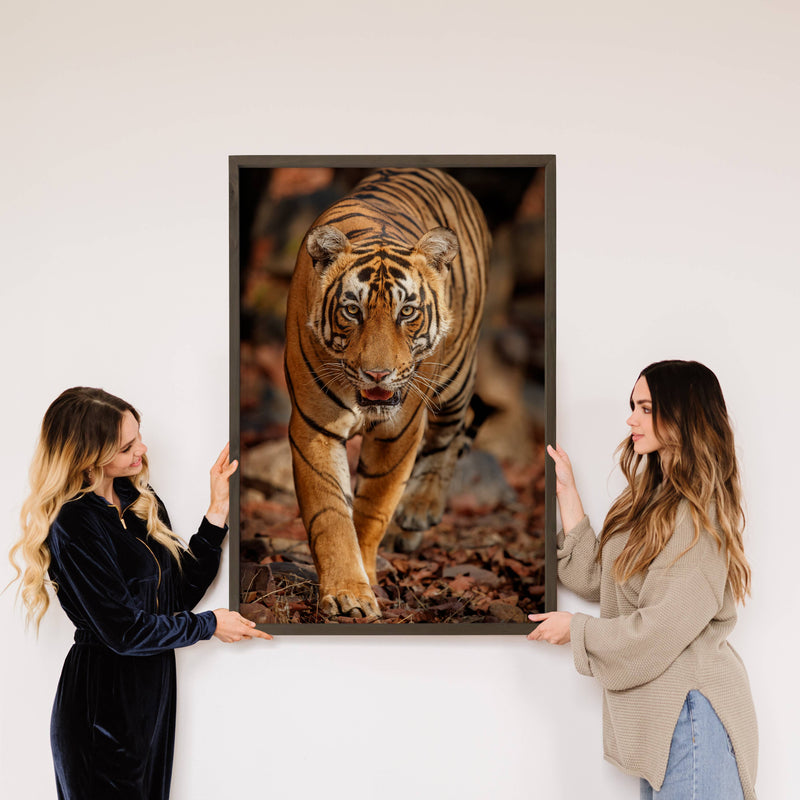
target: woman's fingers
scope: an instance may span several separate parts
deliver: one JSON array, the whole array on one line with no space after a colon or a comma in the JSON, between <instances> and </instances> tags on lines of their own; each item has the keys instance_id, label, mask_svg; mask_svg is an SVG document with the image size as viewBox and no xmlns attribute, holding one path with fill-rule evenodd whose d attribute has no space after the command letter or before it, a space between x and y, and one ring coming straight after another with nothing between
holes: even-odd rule
<instances>
[{"instance_id":1,"label":"woman's fingers","mask_svg":"<svg viewBox=\"0 0 800 800\"><path fill-rule=\"evenodd\" d=\"M570 640L570 626L572 617L572 613L555 611L542 614L532 614L527 617L532 621L541 623L526 637L530 640L539 640L554 644L567 644Z\"/></svg>"},{"instance_id":2,"label":"woman's fingers","mask_svg":"<svg viewBox=\"0 0 800 800\"><path fill-rule=\"evenodd\" d=\"M558 446L554 447L548 444L547 451L554 463L558 482L566 486L571 485L574 481L572 468L567 454Z\"/></svg>"},{"instance_id":3,"label":"woman's fingers","mask_svg":"<svg viewBox=\"0 0 800 800\"><path fill-rule=\"evenodd\" d=\"M221 452L211 469L212 474L226 475L228 477L234 473L239 461L234 460L233 462L229 462L230 450L230 445L228 442Z\"/></svg>"},{"instance_id":4,"label":"woman's fingers","mask_svg":"<svg viewBox=\"0 0 800 800\"><path fill-rule=\"evenodd\" d=\"M226 444L210 471L210 492L211 496L209 510L207 515L212 524L223 525L229 510L229 496L230 492L229 481L231 477L237 469L239 464L237 460L229 462L230 444Z\"/></svg>"},{"instance_id":5,"label":"woman's fingers","mask_svg":"<svg viewBox=\"0 0 800 800\"><path fill-rule=\"evenodd\" d=\"M212 479L217 479L227 483L232 475L234 474L238 466L238 460L233 461L225 464L221 467L215 464L211 471Z\"/></svg>"},{"instance_id":6,"label":"woman's fingers","mask_svg":"<svg viewBox=\"0 0 800 800\"><path fill-rule=\"evenodd\" d=\"M215 467L223 468L228 461L230 450L230 443L228 442L224 447L215 463Z\"/></svg>"},{"instance_id":7,"label":"woman's fingers","mask_svg":"<svg viewBox=\"0 0 800 800\"><path fill-rule=\"evenodd\" d=\"M239 623L244 626L243 638L255 638L272 639L273 637L268 633L258 630L255 622L247 619L237 614L238 620Z\"/></svg>"},{"instance_id":8,"label":"woman's fingers","mask_svg":"<svg viewBox=\"0 0 800 800\"><path fill-rule=\"evenodd\" d=\"M273 637L269 634L256 628L255 627L255 623L253 623L253 627L248 628L245 630L236 638L232 641L238 641L241 639L254 639L258 638L262 639L271 640Z\"/></svg>"},{"instance_id":9,"label":"woman's fingers","mask_svg":"<svg viewBox=\"0 0 800 800\"><path fill-rule=\"evenodd\" d=\"M561 467L565 464L569 464L566 454L557 447L553 447L552 445L547 445L547 452L552 459L557 469Z\"/></svg>"},{"instance_id":10,"label":"woman's fingers","mask_svg":"<svg viewBox=\"0 0 800 800\"><path fill-rule=\"evenodd\" d=\"M235 472L238 465L238 460L229 461L230 451L230 446L228 442L225 446L210 470L212 477L219 476L227 479Z\"/></svg>"},{"instance_id":11,"label":"woman's fingers","mask_svg":"<svg viewBox=\"0 0 800 800\"><path fill-rule=\"evenodd\" d=\"M571 463L568 455L557 442L555 446L547 445L547 452L557 464L559 461L564 462L568 465Z\"/></svg>"},{"instance_id":12,"label":"woman's fingers","mask_svg":"<svg viewBox=\"0 0 800 800\"><path fill-rule=\"evenodd\" d=\"M236 612L221 608L214 611L217 621L217 625L214 635L226 644L246 639L259 638L268 640L273 638L271 635L257 629L255 623L246 619Z\"/></svg>"}]
</instances>

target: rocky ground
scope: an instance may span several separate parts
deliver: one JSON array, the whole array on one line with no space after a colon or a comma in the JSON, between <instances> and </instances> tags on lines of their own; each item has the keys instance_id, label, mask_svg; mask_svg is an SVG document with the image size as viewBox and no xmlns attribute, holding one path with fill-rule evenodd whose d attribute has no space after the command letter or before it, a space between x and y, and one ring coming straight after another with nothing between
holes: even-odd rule
<instances>
[{"instance_id":1,"label":"rocky ground","mask_svg":"<svg viewBox=\"0 0 800 800\"><path fill-rule=\"evenodd\" d=\"M343 617L326 618L319 613L317 577L291 485L286 446L280 441L252 449L242 464L243 493L241 507L241 613L254 621L267 624L294 623L385 624L443 623L466 624L525 622L527 614L544 610L544 461L538 454L528 465L501 464L490 454L476 450L461 460L449 494L448 509L441 523L424 534L420 547L410 554L384 547L380 551L378 563L379 586L374 587L383 616L377 620Z\"/></svg>"}]
</instances>

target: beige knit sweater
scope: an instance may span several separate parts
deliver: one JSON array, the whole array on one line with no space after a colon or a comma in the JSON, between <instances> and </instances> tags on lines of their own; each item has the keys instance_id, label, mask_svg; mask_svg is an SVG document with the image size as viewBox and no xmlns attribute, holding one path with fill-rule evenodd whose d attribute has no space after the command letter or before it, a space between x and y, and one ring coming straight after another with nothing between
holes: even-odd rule
<instances>
[{"instance_id":1,"label":"beige knit sweater","mask_svg":"<svg viewBox=\"0 0 800 800\"><path fill-rule=\"evenodd\" d=\"M586 599L600 602L600 618L575 613L571 623L571 639L575 666L579 673L596 678L604 688L603 716L605 758L627 773L646 778L656 790L663 784L673 731L688 691L695 689L707 697L724 725L734 747L745 800L754 800L758 742L756 718L747 675L741 659L726 640L736 621L736 604L728 583L724 549L721 553L713 536L703 530L697 545L681 556L693 539L695 529L685 500L677 511L675 532L643 577L639 574L623 585L616 584L611 570L627 539L625 533L614 536L603 549L601 564L596 562L598 543L587 516L566 535L558 533L558 575L564 585Z\"/></svg>"}]
</instances>

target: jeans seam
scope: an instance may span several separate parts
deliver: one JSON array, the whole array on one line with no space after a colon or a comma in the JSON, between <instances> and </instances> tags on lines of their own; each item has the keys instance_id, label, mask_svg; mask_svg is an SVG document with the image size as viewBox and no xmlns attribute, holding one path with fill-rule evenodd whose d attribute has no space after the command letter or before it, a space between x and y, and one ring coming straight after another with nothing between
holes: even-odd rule
<instances>
[{"instance_id":1,"label":"jeans seam","mask_svg":"<svg viewBox=\"0 0 800 800\"><path fill-rule=\"evenodd\" d=\"M692 745L692 800L697 797L698 767L697 747L694 710L694 701L690 692L687 696L687 704L691 729Z\"/></svg>"}]
</instances>

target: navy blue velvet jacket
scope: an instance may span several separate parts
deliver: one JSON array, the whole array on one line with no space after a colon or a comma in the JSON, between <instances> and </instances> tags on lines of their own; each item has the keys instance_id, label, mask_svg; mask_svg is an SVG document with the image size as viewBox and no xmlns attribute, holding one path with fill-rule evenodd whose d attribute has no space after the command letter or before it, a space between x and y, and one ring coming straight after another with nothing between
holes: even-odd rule
<instances>
[{"instance_id":1,"label":"navy blue velvet jacket","mask_svg":"<svg viewBox=\"0 0 800 800\"><path fill-rule=\"evenodd\" d=\"M169 552L147 536L145 523L129 510L139 494L128 479L116 479L114 485L122 504L122 513L97 494L89 493L65 504L51 527L48 542L52 557L49 575L58 587L57 597L76 628L76 641L97 641L120 655L150 655L188 645L213 636L216 624L213 611L195 614L190 611L199 601L217 573L225 531L204 519L198 531L190 540L190 552L183 553L180 570ZM161 517L169 524L165 509L160 505Z\"/></svg>"}]
</instances>

